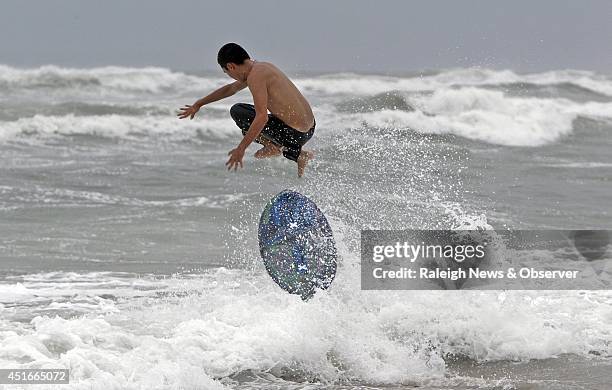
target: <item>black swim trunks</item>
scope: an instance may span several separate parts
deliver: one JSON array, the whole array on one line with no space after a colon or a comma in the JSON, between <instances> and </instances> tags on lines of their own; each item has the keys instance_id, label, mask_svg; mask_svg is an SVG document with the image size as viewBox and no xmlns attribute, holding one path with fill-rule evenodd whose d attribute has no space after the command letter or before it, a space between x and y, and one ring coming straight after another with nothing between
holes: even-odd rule
<instances>
[{"instance_id":1,"label":"black swim trunks","mask_svg":"<svg viewBox=\"0 0 612 390\"><path fill-rule=\"evenodd\" d=\"M315 130L316 122L308 132L301 132L289 126L277 117L268 113L268 120L261 134L274 143L283 147L283 156L293 161L297 161L303 146L313 135ZM231 116L245 136L256 115L255 109L253 105L244 103L237 103L231 107L230 112Z\"/></svg>"}]
</instances>

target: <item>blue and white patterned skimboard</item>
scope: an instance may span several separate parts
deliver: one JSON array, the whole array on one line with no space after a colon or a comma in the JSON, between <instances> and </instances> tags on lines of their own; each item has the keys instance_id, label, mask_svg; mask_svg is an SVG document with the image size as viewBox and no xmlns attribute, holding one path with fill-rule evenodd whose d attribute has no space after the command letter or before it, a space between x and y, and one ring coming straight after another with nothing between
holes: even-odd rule
<instances>
[{"instance_id":1,"label":"blue and white patterned skimboard","mask_svg":"<svg viewBox=\"0 0 612 390\"><path fill-rule=\"evenodd\" d=\"M337 266L337 253L330 225L324 215L310 199L296 191L284 190L269 201L262 213L259 225L259 242L260 252L265 266L272 279L282 288L290 293L300 295L304 301L313 296L316 288L327 289L333 281Z\"/></svg>"}]
</instances>

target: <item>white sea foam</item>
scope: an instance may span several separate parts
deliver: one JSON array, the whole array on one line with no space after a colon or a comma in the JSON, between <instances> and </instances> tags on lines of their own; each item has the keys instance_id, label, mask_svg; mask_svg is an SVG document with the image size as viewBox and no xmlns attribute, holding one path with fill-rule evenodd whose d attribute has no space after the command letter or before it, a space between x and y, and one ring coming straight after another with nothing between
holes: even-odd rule
<instances>
[{"instance_id":1,"label":"white sea foam","mask_svg":"<svg viewBox=\"0 0 612 390\"><path fill-rule=\"evenodd\" d=\"M196 276L152 282L146 296L120 300L114 305L118 310L66 319L41 315L33 319L29 328L20 328L12 323L0 335L0 364L23 368L47 366L72 368L72 388L103 382L110 388L160 386L165 376L169 382L191 384L198 379L219 387L211 378L223 378L245 370L266 371L277 376L293 368L300 375L315 375L325 382L344 378L372 383L416 383L443 376L446 367L441 357L448 353L464 355L479 361L547 358L569 353L587 356L592 352L612 354L610 339L612 312L609 292L498 292L452 291L384 292L360 291L353 278L358 271L344 266L330 292L317 294L308 304L282 291L270 281L259 266L256 276L237 270L218 269ZM164 292L165 299L151 299L152 293ZM115 294L120 297L128 291L118 285ZM64 284L65 292L76 289L69 284ZM37 286L32 292L47 294ZM91 295L96 291L80 290Z\"/></svg>"}]
</instances>

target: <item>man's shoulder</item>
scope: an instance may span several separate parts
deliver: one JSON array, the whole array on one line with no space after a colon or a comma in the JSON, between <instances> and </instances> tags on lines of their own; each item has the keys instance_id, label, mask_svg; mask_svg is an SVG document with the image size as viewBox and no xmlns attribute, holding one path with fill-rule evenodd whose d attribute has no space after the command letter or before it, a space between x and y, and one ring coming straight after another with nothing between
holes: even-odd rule
<instances>
[{"instance_id":1,"label":"man's shoulder","mask_svg":"<svg viewBox=\"0 0 612 390\"><path fill-rule=\"evenodd\" d=\"M253 66L250 76L261 78L269 78L273 77L278 74L279 70L274 64L267 62L256 62Z\"/></svg>"}]
</instances>

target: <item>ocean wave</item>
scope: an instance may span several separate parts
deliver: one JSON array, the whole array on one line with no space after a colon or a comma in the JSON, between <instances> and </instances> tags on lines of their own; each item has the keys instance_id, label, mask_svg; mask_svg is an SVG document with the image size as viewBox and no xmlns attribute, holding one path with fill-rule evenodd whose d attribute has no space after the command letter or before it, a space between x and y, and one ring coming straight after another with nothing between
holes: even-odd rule
<instances>
[{"instance_id":1,"label":"ocean wave","mask_svg":"<svg viewBox=\"0 0 612 390\"><path fill-rule=\"evenodd\" d=\"M565 82L549 84L536 84L529 82L515 82L513 83L492 85L484 84L479 87L487 87L492 89L501 90L507 94L514 96L544 98L562 98L579 102L593 101L606 102L612 101L612 97L569 82Z\"/></svg>"},{"instance_id":2,"label":"ocean wave","mask_svg":"<svg viewBox=\"0 0 612 390\"><path fill-rule=\"evenodd\" d=\"M45 90L50 91L67 90L93 94L100 93L110 94L115 93L145 93L156 94L172 92L184 89L208 89L221 85L221 78L206 78L173 71L165 68L157 67L134 68L114 66L101 67L88 69L66 68L50 65L29 69L16 68L0 64L0 88L11 90Z\"/></svg>"},{"instance_id":3,"label":"ocean wave","mask_svg":"<svg viewBox=\"0 0 612 390\"><path fill-rule=\"evenodd\" d=\"M204 121L179 120L173 115L161 116L153 115L131 116L111 114L113 115L105 115L77 116L73 114L59 116L55 115L51 116L38 115L28 118L21 118L15 121L0 122L0 142L21 137L41 137L59 135L87 135L126 138L142 136L167 136L172 140L187 140L203 137L213 139L227 138L239 134L239 130L230 118L208 118Z\"/></svg>"},{"instance_id":4,"label":"ocean wave","mask_svg":"<svg viewBox=\"0 0 612 390\"><path fill-rule=\"evenodd\" d=\"M579 103L564 99L525 98L508 96L502 92L473 87L440 89L430 94L424 94L404 98L398 94L375 96L371 99L354 100L341 107L329 106L316 107L319 135L325 136L360 127L399 130L409 129L423 134L452 134L477 141L508 146L541 146L558 140L572 132L574 121L579 117L587 117L607 123L612 117L612 103L589 102ZM182 141L198 139L227 139L239 136L239 131L229 116L217 115L191 121L177 119L170 109L167 115L121 115L117 114L78 116L73 114L63 115L36 115L15 120L0 122L0 141L16 139L74 135L87 135L103 137L133 138L162 136L171 141ZM120 110L116 107L101 107L96 106L87 108L96 112L101 109ZM162 110L163 106L144 107L137 110Z\"/></svg>"},{"instance_id":5,"label":"ocean wave","mask_svg":"<svg viewBox=\"0 0 612 390\"><path fill-rule=\"evenodd\" d=\"M507 146L539 146L554 142L571 133L573 129L573 121L579 116L612 118L612 103L589 102L582 104L563 99L548 99L509 97L502 92L473 87L459 88L439 89L432 93L411 97L409 103L415 107L414 111L384 109L379 111L361 113L335 118L333 122L341 122L346 127L371 127L387 129L409 129L420 133L435 134L452 134L478 141Z\"/></svg>"},{"instance_id":6,"label":"ocean wave","mask_svg":"<svg viewBox=\"0 0 612 390\"><path fill-rule=\"evenodd\" d=\"M173 199L145 199L109 194L97 191L79 190L64 188L49 188L37 186L32 188L20 188L8 186L0 186L0 194L2 198L0 206L18 205L23 208L39 205L46 207L84 205L88 206L109 205L120 205L136 207L174 207L178 208L203 207L223 209L242 199L249 196L248 194L221 194L210 196L200 196L184 197Z\"/></svg>"},{"instance_id":7,"label":"ocean wave","mask_svg":"<svg viewBox=\"0 0 612 390\"><path fill-rule=\"evenodd\" d=\"M564 83L568 86L575 86L599 95L612 96L612 79L600 74L588 71L564 70L527 74L518 74L509 70L497 70L478 68L467 68L442 71L433 75L406 77L348 74L329 75L325 77L297 79L296 83L306 91L329 94L364 95L378 94L396 90L408 92L432 91L453 86L502 86L514 83L528 83L536 85L559 85Z\"/></svg>"},{"instance_id":8,"label":"ocean wave","mask_svg":"<svg viewBox=\"0 0 612 390\"><path fill-rule=\"evenodd\" d=\"M423 91L431 91L452 86L500 86L516 84L526 84L574 89L574 93L580 92L596 94L602 98L612 97L612 81L609 77L592 71L572 70L559 70L537 73L519 74L509 70L498 70L483 68L461 68L415 74L408 76L365 75L350 73L327 74L318 76L294 78L295 83L307 93L311 92L327 94L368 95L384 93L395 90L408 92ZM207 90L218 87L232 81L222 75L205 77L183 73L160 67L135 68L115 66L109 66L85 69L79 68L66 68L50 65L27 69L0 65L0 88L12 91L68 91L72 93L109 96L126 93L135 94L160 94L184 91L193 92Z\"/></svg>"},{"instance_id":9,"label":"ocean wave","mask_svg":"<svg viewBox=\"0 0 612 390\"><path fill-rule=\"evenodd\" d=\"M542 166L557 168L572 168L585 169L612 168L612 163L592 162L567 162L565 163L558 163L538 164Z\"/></svg>"},{"instance_id":10,"label":"ocean wave","mask_svg":"<svg viewBox=\"0 0 612 390\"><path fill-rule=\"evenodd\" d=\"M0 121L12 121L37 115L48 116L60 116L73 114L75 116L111 115L113 114L134 116L147 115L173 115L174 109L168 105L154 104L135 104L107 103L103 102L97 103L89 102L69 101L55 104L35 104L25 105L17 103L9 104L2 104L0 112Z\"/></svg>"},{"instance_id":11,"label":"ocean wave","mask_svg":"<svg viewBox=\"0 0 612 390\"><path fill-rule=\"evenodd\" d=\"M393 110L414 111L414 108L409 105L403 95L397 91L391 91L371 96L352 99L336 104L336 109L341 112L368 112L384 110L386 109Z\"/></svg>"}]
</instances>

